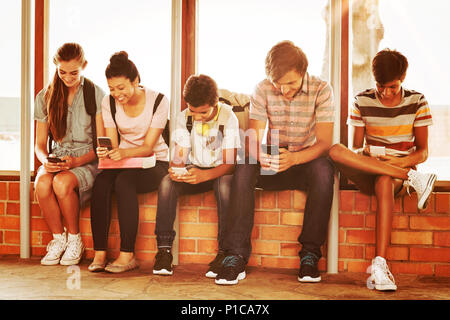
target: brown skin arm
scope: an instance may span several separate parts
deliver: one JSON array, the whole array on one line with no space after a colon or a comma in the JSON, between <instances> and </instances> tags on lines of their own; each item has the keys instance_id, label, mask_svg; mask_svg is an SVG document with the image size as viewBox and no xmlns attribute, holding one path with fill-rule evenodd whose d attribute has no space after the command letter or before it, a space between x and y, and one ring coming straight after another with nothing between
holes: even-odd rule
<instances>
[{"instance_id":1,"label":"brown skin arm","mask_svg":"<svg viewBox=\"0 0 450 320\"><path fill-rule=\"evenodd\" d=\"M416 150L412 153L407 156L403 157L396 157L387 155L385 156L380 156L380 160L384 160L389 164L403 168L407 168L412 167L425 161L428 157L428 126L421 127L415 127L414 130Z\"/></svg>"}]
</instances>

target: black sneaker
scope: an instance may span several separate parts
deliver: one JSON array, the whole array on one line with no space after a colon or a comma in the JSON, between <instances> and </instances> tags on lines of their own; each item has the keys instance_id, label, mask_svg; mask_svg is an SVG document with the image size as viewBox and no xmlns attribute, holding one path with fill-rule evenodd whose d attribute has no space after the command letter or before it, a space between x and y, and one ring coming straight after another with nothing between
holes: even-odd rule
<instances>
[{"instance_id":1,"label":"black sneaker","mask_svg":"<svg viewBox=\"0 0 450 320\"><path fill-rule=\"evenodd\" d=\"M172 265L173 257L170 249L161 248L158 252L155 257L155 263L153 269L153 274L162 275L172 275L173 273Z\"/></svg>"},{"instance_id":2,"label":"black sneaker","mask_svg":"<svg viewBox=\"0 0 450 320\"><path fill-rule=\"evenodd\" d=\"M227 285L237 284L239 280L245 279L246 275L245 268L246 264L242 256L238 255L231 255L224 258L222 265L216 277L215 282L216 284L220 284Z\"/></svg>"},{"instance_id":3,"label":"black sneaker","mask_svg":"<svg viewBox=\"0 0 450 320\"><path fill-rule=\"evenodd\" d=\"M320 282L321 278L320 274L318 270L318 262L319 258L313 253L308 253L302 258L301 259L300 264L300 268L299 272L298 281L303 282Z\"/></svg>"},{"instance_id":4,"label":"black sneaker","mask_svg":"<svg viewBox=\"0 0 450 320\"><path fill-rule=\"evenodd\" d=\"M209 278L216 278L217 275L222 265L222 263L223 261L226 256L224 252L223 251L219 251L214 260L209 263L209 267L210 266L205 276Z\"/></svg>"}]
</instances>

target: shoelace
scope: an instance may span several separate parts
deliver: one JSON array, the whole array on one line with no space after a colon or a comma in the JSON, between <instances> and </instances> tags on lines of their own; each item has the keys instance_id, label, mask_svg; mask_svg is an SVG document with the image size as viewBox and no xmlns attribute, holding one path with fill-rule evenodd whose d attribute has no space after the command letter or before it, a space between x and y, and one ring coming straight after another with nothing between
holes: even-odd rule
<instances>
[{"instance_id":1,"label":"shoelace","mask_svg":"<svg viewBox=\"0 0 450 320\"><path fill-rule=\"evenodd\" d=\"M212 266L220 264L224 261L224 254L222 253L218 253L214 260L209 263L210 266Z\"/></svg>"},{"instance_id":2,"label":"shoelace","mask_svg":"<svg viewBox=\"0 0 450 320\"><path fill-rule=\"evenodd\" d=\"M54 239L50 241L47 246L47 250L49 255L53 255L54 256L58 254L59 252L64 250L66 246L66 243L56 239Z\"/></svg>"},{"instance_id":3,"label":"shoelace","mask_svg":"<svg viewBox=\"0 0 450 320\"><path fill-rule=\"evenodd\" d=\"M387 276L387 279L394 283L396 283L395 282L394 278L387 265L385 261L383 261L377 260L375 263L380 269L383 273L383 276Z\"/></svg>"},{"instance_id":4,"label":"shoelace","mask_svg":"<svg viewBox=\"0 0 450 320\"><path fill-rule=\"evenodd\" d=\"M304 265L309 265L314 266L316 264L317 258L314 254L311 253L306 255L301 259L301 264Z\"/></svg>"},{"instance_id":5,"label":"shoelace","mask_svg":"<svg viewBox=\"0 0 450 320\"><path fill-rule=\"evenodd\" d=\"M238 265L239 259L237 256L227 256L223 261L224 268L225 267L236 267Z\"/></svg>"},{"instance_id":6,"label":"shoelace","mask_svg":"<svg viewBox=\"0 0 450 320\"><path fill-rule=\"evenodd\" d=\"M409 180L405 180L404 185L406 186L408 195L410 195L410 187L413 187L415 190L417 194L422 193L426 186L425 185L423 180L419 178L418 173L413 171L412 171L408 179Z\"/></svg>"},{"instance_id":7,"label":"shoelace","mask_svg":"<svg viewBox=\"0 0 450 320\"><path fill-rule=\"evenodd\" d=\"M72 240L67 243L67 246L66 253L64 253L70 257L77 257L79 254L80 243L79 239L75 239L77 240Z\"/></svg>"}]
</instances>

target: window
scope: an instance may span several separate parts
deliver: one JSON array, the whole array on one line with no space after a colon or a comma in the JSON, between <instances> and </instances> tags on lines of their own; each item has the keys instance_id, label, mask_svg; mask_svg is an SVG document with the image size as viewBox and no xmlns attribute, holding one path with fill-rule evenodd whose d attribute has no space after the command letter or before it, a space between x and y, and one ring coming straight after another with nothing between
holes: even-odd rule
<instances>
[{"instance_id":1,"label":"window","mask_svg":"<svg viewBox=\"0 0 450 320\"><path fill-rule=\"evenodd\" d=\"M429 1L425 3L420 0L381 0L377 1L352 1L353 42L352 55L352 96L365 89L375 85L370 70L370 64L373 57L379 50L386 48L395 49L403 53L409 61L409 66L403 86L424 94L430 106L433 118L433 124L429 129L429 159L424 163L419 165L419 170L426 172L436 172L439 180L450 180L450 171L448 167L450 156L450 97L446 88L450 82L450 59L450 43L446 39L450 39L450 21L447 17L450 7L450 3L446 1Z\"/></svg>"},{"instance_id":2,"label":"window","mask_svg":"<svg viewBox=\"0 0 450 320\"><path fill-rule=\"evenodd\" d=\"M217 0L199 0L198 47L198 72L206 74L214 78L220 88L242 93L251 94L256 84L265 78L265 57L272 46L283 40L291 40L304 51L309 61L308 72L313 75L322 76L328 81L328 71L321 72L328 69L328 63L326 59L327 27L324 16L325 9L328 1L290 0L248 0L244 1L234 0L225 1Z\"/></svg>"},{"instance_id":3,"label":"window","mask_svg":"<svg viewBox=\"0 0 450 320\"><path fill-rule=\"evenodd\" d=\"M50 0L49 33L49 79L52 79L55 69L52 59L58 47L67 42L77 42L83 47L88 64L84 72L85 76L93 81L109 93L105 75L105 70L111 56L116 52L123 50L127 52L130 59L137 65L141 78L141 84L155 90L160 91L170 98L171 55L171 2L156 0L136 0L129 2L114 0L68 0L62 1Z\"/></svg>"},{"instance_id":4,"label":"window","mask_svg":"<svg viewBox=\"0 0 450 320\"><path fill-rule=\"evenodd\" d=\"M21 108L20 104L21 84L21 1L8 1L7 4L3 4L0 13L0 28L9 32L2 32L2 36L0 40L0 49L2 53L2 57L0 60L0 69L2 72L0 78L0 149L5 156L0 157L0 171L16 171L20 170L20 112Z\"/></svg>"}]
</instances>

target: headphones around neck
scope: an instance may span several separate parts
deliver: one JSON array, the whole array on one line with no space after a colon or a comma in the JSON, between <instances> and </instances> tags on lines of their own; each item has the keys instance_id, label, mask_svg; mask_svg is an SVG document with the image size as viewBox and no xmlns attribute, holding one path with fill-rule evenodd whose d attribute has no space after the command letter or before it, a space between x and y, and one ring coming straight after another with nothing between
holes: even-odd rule
<instances>
[{"instance_id":1,"label":"headphones around neck","mask_svg":"<svg viewBox=\"0 0 450 320\"><path fill-rule=\"evenodd\" d=\"M197 134L204 136L208 136L210 128L210 124L208 123L207 123L200 122L196 124L196 130ZM214 122L216 122L218 118L220 111L220 105L217 105L217 113L213 119L211 120Z\"/></svg>"}]
</instances>

